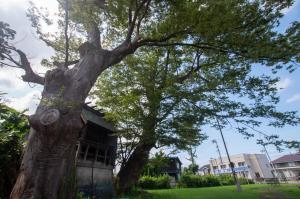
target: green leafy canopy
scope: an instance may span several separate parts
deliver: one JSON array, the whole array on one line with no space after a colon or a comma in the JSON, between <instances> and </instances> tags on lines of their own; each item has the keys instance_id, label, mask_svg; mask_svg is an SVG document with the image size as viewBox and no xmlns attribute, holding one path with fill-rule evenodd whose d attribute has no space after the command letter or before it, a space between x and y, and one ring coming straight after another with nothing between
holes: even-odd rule
<instances>
[{"instance_id":1,"label":"green leafy canopy","mask_svg":"<svg viewBox=\"0 0 300 199\"><path fill-rule=\"evenodd\" d=\"M29 131L29 125L26 117L21 113L11 108L10 108L3 104L2 94L0 92L0 198L5 198L9 197L10 192L15 182L18 172L20 166L21 158L22 153L25 142L25 136Z\"/></svg>"},{"instance_id":2,"label":"green leafy canopy","mask_svg":"<svg viewBox=\"0 0 300 199\"><path fill-rule=\"evenodd\" d=\"M77 50L82 41L88 36L87 32L95 25L99 28L101 35L101 45L107 49L112 49L128 38L138 40L138 46L190 46L203 52L207 55L218 54L223 54L225 59L234 59L241 62L246 59L250 62L275 66L274 71L285 66L291 71L295 70L296 64L290 64L299 62L299 27L299 22L295 22L282 35L274 30L278 25L284 9L292 5L292 0L277 1L261 0L250 1L246 0L217 0L213 1L203 0L188 0L184 1L162 0L141 0L131 1L117 0L113 1L95 0L86 1L82 0L59 0L59 11L54 20L44 9L40 10L33 3L28 12L31 21L41 39L54 49L56 54L50 60L43 60L43 64L50 65L55 61L61 61L65 55L64 30L66 23L64 19L66 5L68 1L69 27L70 61L79 57ZM58 27L57 31L49 32L44 27L53 24Z\"/></svg>"}]
</instances>

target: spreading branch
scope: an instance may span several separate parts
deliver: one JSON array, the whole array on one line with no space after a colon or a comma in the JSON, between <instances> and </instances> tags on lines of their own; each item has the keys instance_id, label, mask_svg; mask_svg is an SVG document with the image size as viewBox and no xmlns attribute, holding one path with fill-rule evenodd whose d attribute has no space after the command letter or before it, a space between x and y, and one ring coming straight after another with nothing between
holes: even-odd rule
<instances>
[{"instance_id":1,"label":"spreading branch","mask_svg":"<svg viewBox=\"0 0 300 199\"><path fill-rule=\"evenodd\" d=\"M139 38L140 36L140 29L141 23L145 17L149 8L149 7L151 0L148 0L146 3L145 9L143 13L139 19L137 24L136 31L136 37Z\"/></svg>"},{"instance_id":2,"label":"spreading branch","mask_svg":"<svg viewBox=\"0 0 300 199\"><path fill-rule=\"evenodd\" d=\"M182 30L175 32L172 33L164 36L165 37L157 38L146 38L142 39L139 43L140 46L144 46L153 45L157 43L161 43L169 41L171 39L181 35L191 34L193 32L188 29L184 29L186 30Z\"/></svg>"},{"instance_id":3,"label":"spreading branch","mask_svg":"<svg viewBox=\"0 0 300 199\"><path fill-rule=\"evenodd\" d=\"M35 83L43 85L44 83L44 77L42 77L35 73L32 69L30 63L27 58L25 54L25 53L18 49L13 48L15 47L6 46L6 48L10 50L9 53L2 53L1 55L4 59L4 61L1 61L1 64L12 67L24 69L25 73L22 77L23 81L28 82ZM20 59L20 61L16 61L14 57L11 56L10 51L14 51L15 52L19 55Z\"/></svg>"},{"instance_id":4,"label":"spreading branch","mask_svg":"<svg viewBox=\"0 0 300 199\"><path fill-rule=\"evenodd\" d=\"M182 83L187 79L195 72L199 70L201 66L200 65L200 59L201 55L197 50L197 52L193 61L191 68L188 72L188 73L180 77L178 77L177 81L180 83ZM196 67L194 67L195 65L196 63Z\"/></svg>"},{"instance_id":5,"label":"spreading branch","mask_svg":"<svg viewBox=\"0 0 300 199\"><path fill-rule=\"evenodd\" d=\"M142 20L143 19L151 1L152 0L143 0L141 4L140 5L136 5L136 8L134 12L134 16L132 18L131 9L129 9L129 23L128 32L126 37L126 41L128 42L131 41L132 35L136 26L136 23L137 25L137 34L139 31L139 27ZM140 12L145 5L145 10L143 14L141 16L139 20L138 19L138 18L140 14ZM138 21L138 25L137 23L137 19ZM139 37L139 35L136 36Z\"/></svg>"},{"instance_id":6,"label":"spreading branch","mask_svg":"<svg viewBox=\"0 0 300 199\"><path fill-rule=\"evenodd\" d=\"M69 20L69 4L68 0L66 0L65 3L65 28L64 32L65 38L65 65L64 65L67 69L67 65L69 57L69 38L68 34Z\"/></svg>"},{"instance_id":7,"label":"spreading branch","mask_svg":"<svg viewBox=\"0 0 300 199\"><path fill-rule=\"evenodd\" d=\"M20 67L25 70L25 75L22 76L23 81L35 83L43 85L44 83L44 77L42 77L38 75L33 71L29 62L25 54L21 50L17 50L15 51L19 54L21 63Z\"/></svg>"},{"instance_id":8,"label":"spreading branch","mask_svg":"<svg viewBox=\"0 0 300 199\"><path fill-rule=\"evenodd\" d=\"M176 46L184 46L193 47L198 49L215 50L216 50L223 53L230 53L239 54L238 52L234 52L228 49L227 49L220 47L215 46L205 43L194 43L176 42L166 42L162 41L165 39L160 39L162 40L156 40L145 42L147 41L143 41L138 44L141 46L154 46L159 47ZM169 37L172 38L174 37Z\"/></svg>"}]
</instances>

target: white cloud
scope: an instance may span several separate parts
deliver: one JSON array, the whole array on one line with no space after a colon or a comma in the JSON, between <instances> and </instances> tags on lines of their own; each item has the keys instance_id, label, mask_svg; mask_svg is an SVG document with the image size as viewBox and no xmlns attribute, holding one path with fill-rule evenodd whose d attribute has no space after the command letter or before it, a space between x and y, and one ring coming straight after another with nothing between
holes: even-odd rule
<instances>
[{"instance_id":1,"label":"white cloud","mask_svg":"<svg viewBox=\"0 0 300 199\"><path fill-rule=\"evenodd\" d=\"M35 111L40 101L41 96L41 92L37 90L33 90L35 91L30 92L23 96L18 98L12 98L14 97L8 98L8 100L7 105L19 111L23 111L23 110L27 109L29 110L25 113L28 114L33 114Z\"/></svg>"},{"instance_id":2,"label":"white cloud","mask_svg":"<svg viewBox=\"0 0 300 199\"><path fill-rule=\"evenodd\" d=\"M1 9L5 10L9 10L14 8L17 6L25 9L28 7L29 3L30 0L0 0L1 5ZM50 12L54 10L56 11L57 9L57 5L58 5L57 1L51 0L33 0L31 1L37 5L37 7L44 7L48 8Z\"/></svg>"},{"instance_id":3,"label":"white cloud","mask_svg":"<svg viewBox=\"0 0 300 199\"><path fill-rule=\"evenodd\" d=\"M14 89L19 90L24 88L25 87L25 83L21 80L21 75L25 74L24 73L22 70L18 70L13 68L0 68L0 91L7 92L12 90L10 89Z\"/></svg>"},{"instance_id":4,"label":"white cloud","mask_svg":"<svg viewBox=\"0 0 300 199\"><path fill-rule=\"evenodd\" d=\"M297 2L294 2L292 6L289 7L282 10L281 13L283 13L285 15L292 11L297 5L299 2L300 1L295 1Z\"/></svg>"},{"instance_id":5,"label":"white cloud","mask_svg":"<svg viewBox=\"0 0 300 199\"><path fill-rule=\"evenodd\" d=\"M31 25L31 23L28 17L26 17L26 11L29 6L29 0L10 0L8 1L0 0L0 5L1 20L11 25L9 26L16 31L16 36L14 42L13 40L13 45L23 51L27 56L31 64L34 71L38 73L44 74L47 69L40 66L40 60L43 58L49 58L55 52L50 48L43 42L39 38L37 34L36 35L35 30ZM49 8L49 11L56 11L55 7L57 7L57 1L49 0L34 0L38 7L42 7L41 6ZM47 32L49 28L47 25Z\"/></svg>"},{"instance_id":6,"label":"white cloud","mask_svg":"<svg viewBox=\"0 0 300 199\"><path fill-rule=\"evenodd\" d=\"M292 103L293 102L300 101L300 93L296 93L298 94L295 94L286 100L287 103Z\"/></svg>"},{"instance_id":7,"label":"white cloud","mask_svg":"<svg viewBox=\"0 0 300 199\"><path fill-rule=\"evenodd\" d=\"M16 6L21 7L27 6L26 5L28 1L29 0L8 0L10 1L4 0L0 0L1 4L1 9L4 10L9 10L16 7Z\"/></svg>"},{"instance_id":8,"label":"white cloud","mask_svg":"<svg viewBox=\"0 0 300 199\"><path fill-rule=\"evenodd\" d=\"M291 85L292 81L288 78L283 78L285 79L282 79L278 82L277 82L275 86L278 91L282 91L282 90L287 88Z\"/></svg>"}]
</instances>

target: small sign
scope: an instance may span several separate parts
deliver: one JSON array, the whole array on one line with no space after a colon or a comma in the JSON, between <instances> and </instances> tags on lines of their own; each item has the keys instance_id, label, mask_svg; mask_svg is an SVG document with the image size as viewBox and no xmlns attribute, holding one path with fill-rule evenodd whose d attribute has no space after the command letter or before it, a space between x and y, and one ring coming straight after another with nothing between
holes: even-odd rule
<instances>
[{"instance_id":1,"label":"small sign","mask_svg":"<svg viewBox=\"0 0 300 199\"><path fill-rule=\"evenodd\" d=\"M233 172L231 170L231 168L228 168L224 169L218 169L214 170L214 173L217 174L222 174L229 173ZM239 167L235 167L234 170L236 172L242 172L249 171L249 167L247 166L243 166Z\"/></svg>"}]
</instances>

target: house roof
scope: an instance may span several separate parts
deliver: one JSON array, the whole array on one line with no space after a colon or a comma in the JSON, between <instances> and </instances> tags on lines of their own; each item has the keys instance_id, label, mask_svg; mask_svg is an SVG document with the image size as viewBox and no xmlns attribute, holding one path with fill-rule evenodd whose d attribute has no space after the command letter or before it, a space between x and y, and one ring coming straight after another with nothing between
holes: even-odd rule
<instances>
[{"instance_id":1,"label":"house roof","mask_svg":"<svg viewBox=\"0 0 300 199\"><path fill-rule=\"evenodd\" d=\"M178 157L167 157L171 160L173 160L179 162L181 165L182 163Z\"/></svg>"},{"instance_id":2,"label":"house roof","mask_svg":"<svg viewBox=\"0 0 300 199\"><path fill-rule=\"evenodd\" d=\"M105 128L111 131L115 131L115 130L112 124L107 122L104 118L104 114L90 107L85 105L83 108L81 115L81 117L84 122L84 123L91 122Z\"/></svg>"},{"instance_id":3,"label":"house roof","mask_svg":"<svg viewBox=\"0 0 300 199\"><path fill-rule=\"evenodd\" d=\"M210 164L205 164L207 165L203 165L203 166L199 168L199 171L201 171L207 168L210 168Z\"/></svg>"},{"instance_id":4,"label":"house roof","mask_svg":"<svg viewBox=\"0 0 300 199\"><path fill-rule=\"evenodd\" d=\"M296 154L291 154L282 156L279 158L272 161L273 164L284 163L291 162L295 162L300 161L300 153L294 153Z\"/></svg>"}]
</instances>

